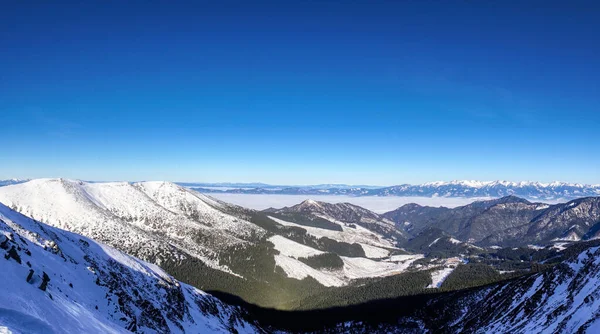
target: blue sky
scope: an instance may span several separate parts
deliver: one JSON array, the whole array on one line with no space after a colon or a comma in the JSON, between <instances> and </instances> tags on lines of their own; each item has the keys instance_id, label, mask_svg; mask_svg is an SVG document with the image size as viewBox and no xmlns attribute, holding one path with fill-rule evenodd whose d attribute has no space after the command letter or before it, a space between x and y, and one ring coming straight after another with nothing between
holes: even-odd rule
<instances>
[{"instance_id":1,"label":"blue sky","mask_svg":"<svg viewBox=\"0 0 600 334\"><path fill-rule=\"evenodd\" d=\"M343 183L384 185L458 179L564 181L600 184L600 23L598 2L480 2L371 1L335 2L196 2L192 5L148 1L46 4L16 2L4 3L0 15L0 143L0 178L66 177L93 180L252 181L286 184Z\"/></svg>"}]
</instances>

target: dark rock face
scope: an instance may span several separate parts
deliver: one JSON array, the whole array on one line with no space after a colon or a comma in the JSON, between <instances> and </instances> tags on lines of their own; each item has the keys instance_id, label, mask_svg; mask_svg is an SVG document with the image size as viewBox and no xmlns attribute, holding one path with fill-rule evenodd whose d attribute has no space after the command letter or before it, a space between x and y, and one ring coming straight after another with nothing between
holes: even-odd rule
<instances>
[{"instance_id":1,"label":"dark rock face","mask_svg":"<svg viewBox=\"0 0 600 334\"><path fill-rule=\"evenodd\" d=\"M21 264L21 260L20 255L19 255L15 246L12 246L10 250L6 253L5 258L6 259L12 259L16 261L17 263Z\"/></svg>"},{"instance_id":2,"label":"dark rock face","mask_svg":"<svg viewBox=\"0 0 600 334\"><path fill-rule=\"evenodd\" d=\"M34 270L30 269L29 272L28 276L27 276L26 280L28 283L32 283L31 282L34 272Z\"/></svg>"},{"instance_id":3,"label":"dark rock face","mask_svg":"<svg viewBox=\"0 0 600 334\"><path fill-rule=\"evenodd\" d=\"M39 287L40 290L45 291L46 291L49 280L50 282L50 278L44 271L42 277L42 282Z\"/></svg>"}]
</instances>

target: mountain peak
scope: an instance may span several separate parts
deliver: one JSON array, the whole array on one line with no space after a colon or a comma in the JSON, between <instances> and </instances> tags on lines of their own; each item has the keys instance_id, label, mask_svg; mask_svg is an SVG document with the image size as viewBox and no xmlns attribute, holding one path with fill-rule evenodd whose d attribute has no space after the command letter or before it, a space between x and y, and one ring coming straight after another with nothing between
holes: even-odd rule
<instances>
[{"instance_id":1,"label":"mountain peak","mask_svg":"<svg viewBox=\"0 0 600 334\"><path fill-rule=\"evenodd\" d=\"M303 210L311 210L320 209L322 208L322 204L325 204L311 199L306 199L299 204L297 205L298 209Z\"/></svg>"},{"instance_id":2,"label":"mountain peak","mask_svg":"<svg viewBox=\"0 0 600 334\"><path fill-rule=\"evenodd\" d=\"M531 204L530 202L525 199L519 197L514 195L507 195L509 196L505 196L496 200L495 201L499 204L514 203L518 203Z\"/></svg>"},{"instance_id":3,"label":"mountain peak","mask_svg":"<svg viewBox=\"0 0 600 334\"><path fill-rule=\"evenodd\" d=\"M318 202L312 199L308 199L304 200L301 204L311 205L315 205L319 204Z\"/></svg>"}]
</instances>

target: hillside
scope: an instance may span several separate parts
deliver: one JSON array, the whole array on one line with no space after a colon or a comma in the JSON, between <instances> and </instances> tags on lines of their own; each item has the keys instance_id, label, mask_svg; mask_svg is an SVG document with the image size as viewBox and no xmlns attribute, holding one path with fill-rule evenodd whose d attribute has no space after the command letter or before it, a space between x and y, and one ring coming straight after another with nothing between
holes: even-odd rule
<instances>
[{"instance_id":1,"label":"hillside","mask_svg":"<svg viewBox=\"0 0 600 334\"><path fill-rule=\"evenodd\" d=\"M478 201L471 204L451 209L426 207L415 204L407 204L382 216L395 222L397 227L415 235L430 227L438 228L458 239L471 242L483 246L521 246L529 244L545 244L557 241L576 241L594 238L597 231L596 225L600 220L600 197L591 197L578 199L565 203L550 205L542 203L535 203L513 196L509 196L498 199L485 201Z\"/></svg>"},{"instance_id":2,"label":"hillside","mask_svg":"<svg viewBox=\"0 0 600 334\"><path fill-rule=\"evenodd\" d=\"M158 267L131 257L112 248L85 237L46 225L19 214L0 204L0 252L4 257L0 274L0 326L16 333L81 333L168 332L172 333L195 332L223 332L255 333L263 331L258 327L242 319L243 309L224 304L217 299L193 287L178 281Z\"/></svg>"},{"instance_id":3,"label":"hillside","mask_svg":"<svg viewBox=\"0 0 600 334\"><path fill-rule=\"evenodd\" d=\"M376 213L356 205L348 203L335 203L335 204L308 199L299 204L289 207L278 209L267 209L265 212L290 216L296 214L304 214L333 221L337 221L350 226L358 225L380 234L393 241L397 244L402 244L407 240L407 236L402 230L396 229L393 222L383 217Z\"/></svg>"}]
</instances>

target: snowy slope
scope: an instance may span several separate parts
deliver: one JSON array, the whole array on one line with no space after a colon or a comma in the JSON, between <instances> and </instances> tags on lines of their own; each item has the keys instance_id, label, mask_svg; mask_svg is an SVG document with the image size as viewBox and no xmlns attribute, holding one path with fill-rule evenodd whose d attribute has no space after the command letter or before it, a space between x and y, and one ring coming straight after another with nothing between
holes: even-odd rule
<instances>
[{"instance_id":1,"label":"snowy slope","mask_svg":"<svg viewBox=\"0 0 600 334\"><path fill-rule=\"evenodd\" d=\"M158 267L126 255L112 248L82 236L61 230L30 219L0 204L0 253L8 260L2 260L0 275L0 327L18 333L118 333L132 331L147 333L194 333L227 332L254 333L262 330L240 319L242 309L229 306L195 288L177 281ZM46 274L49 280L45 289L41 289Z\"/></svg>"},{"instance_id":2,"label":"snowy slope","mask_svg":"<svg viewBox=\"0 0 600 334\"><path fill-rule=\"evenodd\" d=\"M0 188L0 201L20 212L50 225L76 232L106 243L139 257L159 264L167 258L184 258L191 256L198 258L211 267L227 271L229 270L219 265L217 259L219 251L231 246L246 243L244 239L252 235L265 235L264 231L258 227L241 219L225 214L211 205L217 203L208 197L175 185L163 182L129 183L90 183L61 179L37 179L26 183Z\"/></svg>"},{"instance_id":3,"label":"snowy slope","mask_svg":"<svg viewBox=\"0 0 600 334\"><path fill-rule=\"evenodd\" d=\"M439 315L439 319L426 319L436 331L453 333L464 332L489 333L598 333L600 329L600 247L593 247L583 251L570 260L564 262L544 272L483 288L464 294L453 300L443 297L433 301L428 305Z\"/></svg>"}]
</instances>

